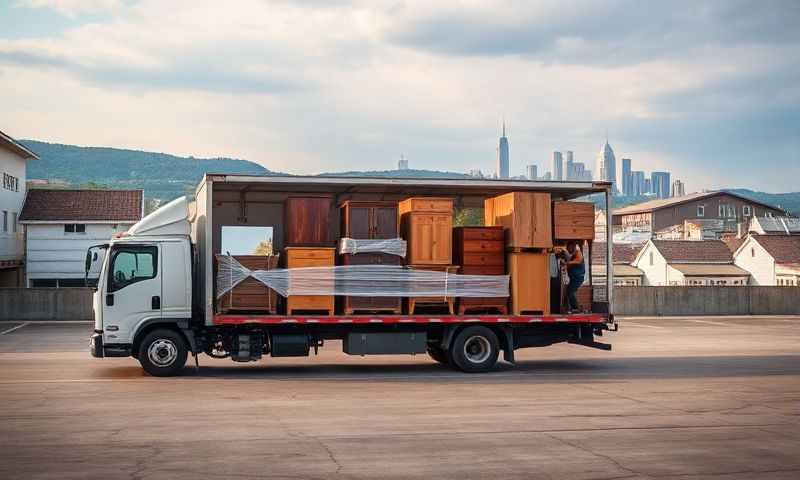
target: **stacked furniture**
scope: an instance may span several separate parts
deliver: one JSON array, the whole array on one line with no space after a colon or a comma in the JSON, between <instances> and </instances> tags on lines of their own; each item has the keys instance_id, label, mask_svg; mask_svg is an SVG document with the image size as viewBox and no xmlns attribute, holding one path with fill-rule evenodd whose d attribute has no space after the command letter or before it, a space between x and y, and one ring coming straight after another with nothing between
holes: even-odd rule
<instances>
[{"instance_id":1,"label":"stacked furniture","mask_svg":"<svg viewBox=\"0 0 800 480\"><path fill-rule=\"evenodd\" d=\"M400 223L402 236L408 243L407 264L414 268L443 271L449 273L455 273L458 267L452 264L452 242L453 200L449 198L429 197L413 197L400 202L399 207ZM450 312L453 312L454 298L410 297L408 303L408 313L413 315L416 304L446 304Z\"/></svg>"},{"instance_id":2,"label":"stacked furniture","mask_svg":"<svg viewBox=\"0 0 800 480\"><path fill-rule=\"evenodd\" d=\"M408 297L408 314L414 314L417 306L439 306L446 305L448 311L451 315L455 313L455 297L451 296L445 296L441 297ZM412 267L413 269L443 272L447 275L453 275L459 273L459 267L456 265L417 265Z\"/></svg>"},{"instance_id":3,"label":"stacked furniture","mask_svg":"<svg viewBox=\"0 0 800 480\"><path fill-rule=\"evenodd\" d=\"M505 240L506 250L506 270L511 278L511 313L518 315L523 314L550 314L550 302L549 250L553 246L551 198L549 193L527 192L512 192L485 200L484 208L485 222L486 226L503 226L506 230Z\"/></svg>"},{"instance_id":4,"label":"stacked furniture","mask_svg":"<svg viewBox=\"0 0 800 480\"><path fill-rule=\"evenodd\" d=\"M385 202L345 201L340 208L342 225L341 230L342 236L358 240L367 239L392 239L398 237L398 206L396 202ZM343 310L347 316L357 311L362 312L389 312L397 314L402 313L402 303L400 297L367 297L345 296L343 302ZM342 254L339 261L343 265L371 265L375 264L392 265L402 265L403 259L396 255L377 252L371 253Z\"/></svg>"},{"instance_id":5,"label":"stacked furniture","mask_svg":"<svg viewBox=\"0 0 800 480\"><path fill-rule=\"evenodd\" d=\"M276 292L252 277L249 277L239 283L226 293L217 299L217 311L221 313L238 312L267 313L273 314L277 313L278 296ZM237 255L232 258L249 270L271 270L278 267L278 255ZM226 256L217 254L214 258L218 259Z\"/></svg>"},{"instance_id":6,"label":"stacked furniture","mask_svg":"<svg viewBox=\"0 0 800 480\"><path fill-rule=\"evenodd\" d=\"M590 258L590 252L594 235L594 204L590 202L557 201L553 202L554 234L555 240L559 242L578 241L583 245L584 240L588 248L583 253L586 259ZM578 302L581 310L591 310L592 300L592 290L591 285L582 285L577 292ZM590 269L586 269L588 275Z\"/></svg>"},{"instance_id":7,"label":"stacked furniture","mask_svg":"<svg viewBox=\"0 0 800 480\"><path fill-rule=\"evenodd\" d=\"M335 248L331 246L329 221L332 203L332 198L328 196L308 196L289 197L286 202L285 212L286 232L286 240L285 255L287 268L322 267L333 267L335 263ZM334 315L334 295L289 295L286 300L286 310L289 315L302 311L324 312L328 315ZM320 280L333 282L333 273L330 279Z\"/></svg>"},{"instance_id":8,"label":"stacked furniture","mask_svg":"<svg viewBox=\"0 0 800 480\"><path fill-rule=\"evenodd\" d=\"M456 227L453 232L453 247L454 263L460 267L459 273L466 275L505 275L504 230L502 226L482 227L471 227ZM495 311L501 314L508 314L508 297L461 297L459 300L458 313Z\"/></svg>"}]
</instances>

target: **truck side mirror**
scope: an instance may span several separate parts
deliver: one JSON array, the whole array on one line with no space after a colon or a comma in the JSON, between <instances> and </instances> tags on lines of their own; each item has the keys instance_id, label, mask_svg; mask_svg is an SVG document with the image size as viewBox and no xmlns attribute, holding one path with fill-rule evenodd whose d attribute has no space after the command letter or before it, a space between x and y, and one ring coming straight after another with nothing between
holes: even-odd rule
<instances>
[{"instance_id":1,"label":"truck side mirror","mask_svg":"<svg viewBox=\"0 0 800 480\"><path fill-rule=\"evenodd\" d=\"M96 260L97 256L96 252L87 251L85 258L85 273L88 277L88 274L90 270L93 259ZM94 253L94 255L91 254Z\"/></svg>"}]
</instances>

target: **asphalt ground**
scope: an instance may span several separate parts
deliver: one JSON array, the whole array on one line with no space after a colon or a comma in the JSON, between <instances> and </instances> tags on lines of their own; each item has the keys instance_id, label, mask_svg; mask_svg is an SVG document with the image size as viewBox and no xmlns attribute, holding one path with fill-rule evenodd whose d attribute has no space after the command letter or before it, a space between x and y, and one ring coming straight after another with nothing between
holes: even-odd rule
<instances>
[{"instance_id":1,"label":"asphalt ground","mask_svg":"<svg viewBox=\"0 0 800 480\"><path fill-rule=\"evenodd\" d=\"M188 368L180 378L148 378L134 359L93 359L88 352L89 323L0 323L0 478L286 478L394 478L741 479L800 479L800 318L766 317L693 318L621 319L621 331L602 338L615 346L611 353L569 344L519 350L516 366L501 363L493 373L470 375L450 370L423 356L347 357L337 342L328 342L317 358L267 359L246 365L200 356L201 369Z\"/></svg>"}]
</instances>

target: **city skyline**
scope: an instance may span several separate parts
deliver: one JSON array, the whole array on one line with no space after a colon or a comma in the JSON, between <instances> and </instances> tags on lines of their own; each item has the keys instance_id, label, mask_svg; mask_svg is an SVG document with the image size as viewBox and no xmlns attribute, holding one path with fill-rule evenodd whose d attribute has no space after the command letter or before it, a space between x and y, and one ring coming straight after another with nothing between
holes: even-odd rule
<instances>
[{"instance_id":1,"label":"city skyline","mask_svg":"<svg viewBox=\"0 0 800 480\"><path fill-rule=\"evenodd\" d=\"M686 182L686 191L744 186L771 192L792 191L800 174L800 97L796 96L797 56L800 46L797 4L775 2L750 10L723 2L706 4L703 15L686 17L694 3L651 5L634 2L597 2L579 7L558 2L491 4L360 2L269 2L242 0L234 10L215 2L184 2L171 6L171 22L163 22L163 7L153 0L97 1L18 0L0 5L6 27L0 34L0 86L9 93L0 116L0 125L14 137L69 144L139 149L200 157L232 157L253 160L273 170L299 174L341 170L370 170L376 158L395 158L403 150L417 168L465 171L468 166L494 172L498 125L504 116L514 126L510 176L523 175L528 164L543 166L556 146L567 146L577 160L591 165L607 128L616 152L648 171L669 171ZM618 29L591 28L599 18L623 19ZM496 72L503 72L499 89Z\"/></svg>"}]
</instances>

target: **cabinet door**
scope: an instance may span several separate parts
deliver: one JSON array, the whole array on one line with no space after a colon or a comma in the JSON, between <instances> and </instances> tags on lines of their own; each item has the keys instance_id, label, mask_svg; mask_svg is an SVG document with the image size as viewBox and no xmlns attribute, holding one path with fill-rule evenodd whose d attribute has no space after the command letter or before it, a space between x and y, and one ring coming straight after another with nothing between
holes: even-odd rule
<instances>
[{"instance_id":1,"label":"cabinet door","mask_svg":"<svg viewBox=\"0 0 800 480\"><path fill-rule=\"evenodd\" d=\"M433 223L432 256L431 263L440 264L450 264L452 259L452 217L448 214L438 214L433 217Z\"/></svg>"},{"instance_id":2,"label":"cabinet door","mask_svg":"<svg viewBox=\"0 0 800 480\"><path fill-rule=\"evenodd\" d=\"M286 203L287 245L291 246L308 245L325 245L329 243L328 234L329 226L328 222L331 202L330 198L321 197L317 198L313 197L303 198L288 198Z\"/></svg>"},{"instance_id":3,"label":"cabinet door","mask_svg":"<svg viewBox=\"0 0 800 480\"><path fill-rule=\"evenodd\" d=\"M397 208L393 206L375 207L373 210L373 238L380 239L385 239L396 238L398 235L398 219Z\"/></svg>"},{"instance_id":4,"label":"cabinet door","mask_svg":"<svg viewBox=\"0 0 800 480\"><path fill-rule=\"evenodd\" d=\"M371 208L364 206L352 206L348 208L348 218L347 233L350 238L359 239L367 239L371 238L371 223L370 219L371 215Z\"/></svg>"},{"instance_id":5,"label":"cabinet door","mask_svg":"<svg viewBox=\"0 0 800 480\"><path fill-rule=\"evenodd\" d=\"M410 223L411 236L409 243L411 251L410 256L410 264L431 264L434 257L434 216L429 214L411 214Z\"/></svg>"}]
</instances>

